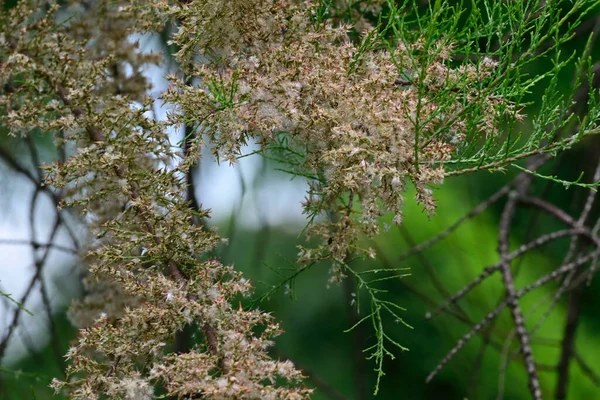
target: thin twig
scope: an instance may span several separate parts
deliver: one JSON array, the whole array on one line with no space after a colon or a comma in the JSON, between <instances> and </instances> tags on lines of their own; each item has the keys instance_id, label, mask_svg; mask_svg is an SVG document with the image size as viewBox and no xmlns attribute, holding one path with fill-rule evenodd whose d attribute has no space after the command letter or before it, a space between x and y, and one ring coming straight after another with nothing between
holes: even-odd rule
<instances>
[{"instance_id":1,"label":"thin twig","mask_svg":"<svg viewBox=\"0 0 600 400\"><path fill-rule=\"evenodd\" d=\"M475 217L488 208L508 193L511 187L510 185L506 185L491 196L486 200L475 207L465 215L443 231L434 237L418 245L413 247L408 251L398 257L398 261L402 261L416 254L421 252L446 238L458 228L463 225L464 222Z\"/></svg>"},{"instance_id":2,"label":"thin twig","mask_svg":"<svg viewBox=\"0 0 600 400\"><path fill-rule=\"evenodd\" d=\"M438 308L432 312L427 314L426 318L432 318L437 315L451 304L456 302L466 295L467 293L480 284L489 276L501 268L502 262L486 267L474 280L467 284L465 286ZM518 257L534 249L559 238L573 235L582 234L582 230L574 229L569 229L546 234L528 243L521 246L516 250L506 256L505 260L509 262Z\"/></svg>"},{"instance_id":3,"label":"thin twig","mask_svg":"<svg viewBox=\"0 0 600 400\"><path fill-rule=\"evenodd\" d=\"M17 245L30 246L35 249L42 248L47 248L49 247L53 249L74 255L78 255L80 253L75 249L71 248L54 243L40 243L36 241L32 240L22 239L18 239L0 238L0 245Z\"/></svg>"},{"instance_id":4,"label":"thin twig","mask_svg":"<svg viewBox=\"0 0 600 400\"><path fill-rule=\"evenodd\" d=\"M573 354L574 358L580 367L583 373L592 381L595 386L600 387L600 376L592 370L592 369L583 359L581 355L578 351L574 350Z\"/></svg>"},{"instance_id":5,"label":"thin twig","mask_svg":"<svg viewBox=\"0 0 600 400\"><path fill-rule=\"evenodd\" d=\"M527 372L529 389L534 400L542 400L542 392L530 342L530 336L526 329L522 312L516 296L516 290L509 261L506 261L509 251L510 228L516 209L518 196L526 191L529 185L525 183L519 188L522 193L516 193L516 196L510 196L502 214L500 223L498 243L498 251L502 259L501 268L502 277L506 290L507 304L510 310L516 329L516 333L521 345L521 350L526 368Z\"/></svg>"},{"instance_id":6,"label":"thin twig","mask_svg":"<svg viewBox=\"0 0 600 400\"><path fill-rule=\"evenodd\" d=\"M8 344L20 321L22 309L18 307L14 312L14 313L6 335L0 343L0 361L1 361L5 353ZM35 272L28 286L19 301L21 304L25 305L36 284L41 278L42 268L36 268ZM60 225L58 217L54 224L50 234L49 241L52 241L57 233ZM48 256L51 247L45 247L44 253L40 259L44 264Z\"/></svg>"},{"instance_id":7,"label":"thin twig","mask_svg":"<svg viewBox=\"0 0 600 400\"><path fill-rule=\"evenodd\" d=\"M454 348L450 350L447 354L427 377L426 382L430 382L449 361L467 344L470 339L492 320L507 306L508 302L505 300L489 313L467 333L460 338ZM594 258L600 256L600 249L579 258L574 261L559 268L547 274L515 293L515 298L519 299L528 293L538 288L580 266L588 262Z\"/></svg>"}]
</instances>

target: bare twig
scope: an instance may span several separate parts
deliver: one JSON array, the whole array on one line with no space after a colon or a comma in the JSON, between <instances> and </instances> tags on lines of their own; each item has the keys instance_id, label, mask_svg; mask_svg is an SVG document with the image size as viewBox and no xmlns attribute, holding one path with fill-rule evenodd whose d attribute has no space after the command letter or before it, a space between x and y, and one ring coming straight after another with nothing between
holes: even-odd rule
<instances>
[{"instance_id":1,"label":"bare twig","mask_svg":"<svg viewBox=\"0 0 600 400\"><path fill-rule=\"evenodd\" d=\"M504 285L506 289L506 301L511 313L516 329L516 333L521 345L521 349L526 367L530 392L532 396L535 400L542 400L542 392L530 342L530 336L526 329L523 315L516 296L516 290L510 265L506 258L509 254L510 227L515 213L519 196L523 195L527 192L530 185L531 179L524 179L517 187L517 191L511 193L503 211L500 222L498 241L498 251L502 260L500 268Z\"/></svg>"},{"instance_id":2,"label":"bare twig","mask_svg":"<svg viewBox=\"0 0 600 400\"><path fill-rule=\"evenodd\" d=\"M583 359L581 355L578 351L574 350L573 353L574 358L580 367L583 373L593 382L595 386L600 387L600 376L592 370L592 369Z\"/></svg>"},{"instance_id":3,"label":"bare twig","mask_svg":"<svg viewBox=\"0 0 600 400\"><path fill-rule=\"evenodd\" d=\"M533 241L521 246L516 250L505 257L505 261L509 262L534 249L559 238L575 235L582 234L583 230L573 229L569 229L555 232L541 236ZM469 283L464 286L461 290L451 297L442 305L432 312L427 314L426 318L431 318L437 315L451 304L456 302L466 295L467 293L480 284L488 277L495 272L501 269L502 262L486 267L479 276Z\"/></svg>"}]
</instances>

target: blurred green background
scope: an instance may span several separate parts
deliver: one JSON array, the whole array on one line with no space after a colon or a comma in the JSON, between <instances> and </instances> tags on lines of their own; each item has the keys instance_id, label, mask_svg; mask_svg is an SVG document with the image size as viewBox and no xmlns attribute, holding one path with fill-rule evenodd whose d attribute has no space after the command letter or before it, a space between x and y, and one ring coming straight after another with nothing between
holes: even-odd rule
<instances>
[{"instance_id":1,"label":"blurred green background","mask_svg":"<svg viewBox=\"0 0 600 400\"><path fill-rule=\"evenodd\" d=\"M457 354L431 383L425 384L426 377L464 334L497 305L505 293L499 275L494 275L459 302L459 308L427 320L425 316L487 267L498 261L497 246L498 224L505 198L477 217L466 222L448 238L423 252L404 260L398 259L404 252L441 232L513 178L517 171L503 172L485 172L449 179L435 191L438 202L437 215L429 218L407 193L404 225L383 234L370 244L378 250L379 259L356 261L353 265L357 270L409 267L411 276L384 282L384 298L406 308L403 318L414 330L391 319L385 321L387 334L410 351L394 352L395 359L386 358L378 399L497 399L500 389L504 399L530 399L525 370L519 357L513 359L504 372L504 348L515 349L515 341L505 341L514 327L506 310ZM328 265L322 263L302 272L289 290L281 289L259 306L273 314L286 332L276 340L274 357L289 358L309 376L307 384L316 388L314 399L372 399L376 377L374 362L365 359L363 349L374 344L374 332L368 324L347 334L343 332L356 322L352 301L358 289L352 279L327 288ZM232 263L253 282L257 297L294 272L300 226L284 229L271 228L249 231L236 219L216 221L223 236L231 238L229 247L218 250L225 263ZM0 400L52 399L48 385L52 377L62 377L65 363L57 354L64 354L77 333L66 318L66 308L55 314L56 340L38 351L31 351L18 362L0 367ZM600 280L596 277L584 291L575 349L592 373L584 371L583 364L571 362L568 399L600 399L600 334L600 320L597 311L600 300ZM558 360L566 313L566 302L564 298L531 339L544 392L550 399L556 383L555 366ZM556 268L568 248L568 239L560 239L514 262L517 273L516 286L520 288ZM562 155L541 170L543 174L557 174L562 179L576 179L583 170L590 177L600 156L600 141L593 138ZM531 210L517 212L512 236L513 248L538 236L562 228L556 221ZM573 215L578 215L587 192L580 188L569 188L536 179L533 192ZM560 283L552 282L525 296L521 301L529 329L540 318ZM588 35L580 35L569 50L581 51ZM561 84L568 90L573 72L567 70ZM530 74L547 66L539 63L531 66ZM529 100L537 102L542 93L532 92ZM3 137L0 146L9 147L15 144ZM594 222L598 217L597 205L589 218ZM43 138L38 138L40 148L48 145ZM535 102L527 114L534 115L536 107ZM273 172L267 172L262 179L271 179ZM598 15L588 15L587 20L594 21ZM596 45L592 53L600 54Z\"/></svg>"}]
</instances>

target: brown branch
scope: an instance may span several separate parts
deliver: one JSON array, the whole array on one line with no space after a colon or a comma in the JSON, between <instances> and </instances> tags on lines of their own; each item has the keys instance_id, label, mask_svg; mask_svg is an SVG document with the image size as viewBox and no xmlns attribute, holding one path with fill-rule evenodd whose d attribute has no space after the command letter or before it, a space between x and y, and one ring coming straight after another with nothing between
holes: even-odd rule
<instances>
[{"instance_id":1,"label":"brown branch","mask_svg":"<svg viewBox=\"0 0 600 400\"><path fill-rule=\"evenodd\" d=\"M471 330L458 340L457 343L438 364L426 378L426 383L429 383L441 370L468 342L471 338L483 328L489 322L496 318L497 315L503 310L506 305L506 301L499 305L491 312L486 315L481 321L471 328Z\"/></svg>"},{"instance_id":2,"label":"brown branch","mask_svg":"<svg viewBox=\"0 0 600 400\"><path fill-rule=\"evenodd\" d=\"M18 239L0 238L0 245L17 245L30 246L35 249L44 248L50 248L67 253L74 255L78 255L80 253L76 250L68 247L53 243L40 243L34 240Z\"/></svg>"},{"instance_id":3,"label":"brown branch","mask_svg":"<svg viewBox=\"0 0 600 400\"><path fill-rule=\"evenodd\" d=\"M530 342L530 337L526 329L522 312L516 296L516 290L509 261L506 261L509 251L510 229L512 220L516 211L517 201L519 194L523 193L528 189L530 180L526 180L519 188L520 193L516 193L510 196L502 214L499 228L498 247L498 251L502 259L500 270L501 270L503 282L506 289L507 304L512 316L516 329L516 333L521 345L521 350L526 368L527 372L529 390L534 400L542 400L542 392Z\"/></svg>"},{"instance_id":4,"label":"brown branch","mask_svg":"<svg viewBox=\"0 0 600 400\"><path fill-rule=\"evenodd\" d=\"M569 367L570 361L574 354L574 346L576 331L578 325L580 312L580 301L584 286L578 285L571 293L569 297L569 303L567 315L567 320L565 324L562 342L561 353L557 367L558 379L555 395L555 399L562 400L566 399L569 376Z\"/></svg>"},{"instance_id":5,"label":"brown branch","mask_svg":"<svg viewBox=\"0 0 600 400\"><path fill-rule=\"evenodd\" d=\"M446 297L450 296L449 292L444 285L444 284L437 274L434 268L422 252L416 254L422 266L429 277L432 283L439 293ZM409 246L414 248L415 244L413 238L408 230L404 225L398 226L398 228L405 240ZM454 309L455 307L457 313L462 315L465 318L467 318L467 313L460 307L457 304L453 303Z\"/></svg>"},{"instance_id":6,"label":"brown branch","mask_svg":"<svg viewBox=\"0 0 600 400\"><path fill-rule=\"evenodd\" d=\"M583 373L592 381L595 386L600 387L600 376L594 372L590 366L584 361L581 355L578 351L574 350L573 353L574 358L580 367Z\"/></svg>"},{"instance_id":7,"label":"brown branch","mask_svg":"<svg viewBox=\"0 0 600 400\"><path fill-rule=\"evenodd\" d=\"M0 243L9 245L24 244L31 246L34 262L35 272L20 300L20 304L25 304L33 292L33 288L39 282L43 305L49 321L51 333L54 339L58 337L57 330L55 326L46 285L43 279L43 270L51 250L55 249L78 255L79 242L77 237L63 217L62 212L56 210L55 220L46 244L42 244L36 239L35 218L35 211L37 200L42 192L47 194L56 206L60 201L60 197L42 184L43 173L38 167L40 163L38 154L34 143L30 139L26 142L30 151L32 162L37 172L37 176L21 165L4 149L0 146L0 157L8 166L34 184L35 188L30 204L29 221L31 240L0 239ZM7 333L0 343L0 360L2 359L9 342L20 322L22 309L16 308ZM76 249L70 248L53 243L60 227L64 227ZM56 346L58 341L52 340L53 348L57 355L57 361L61 364L63 358ZM42 255L38 253L39 248L43 250Z\"/></svg>"},{"instance_id":8,"label":"brown branch","mask_svg":"<svg viewBox=\"0 0 600 400\"><path fill-rule=\"evenodd\" d=\"M562 400L566 398L569 379L569 370L570 362L574 355L575 341L576 331L578 324L580 312L580 302L584 287L578 283L571 292L569 298L567 317L565 324L560 357L557 367L558 379L555 395L556 400ZM598 193L594 190L589 190L583 210L576 224L580 226L584 225ZM577 245L577 238L573 238L567 256L569 260L575 252ZM561 286L561 290L569 285L576 273L574 269L567 277ZM598 162L596 168L592 181L595 182L600 180L600 162ZM597 34L600 27L599 18L595 26L595 33ZM592 273L593 265L590 269L590 277Z\"/></svg>"},{"instance_id":9,"label":"brown branch","mask_svg":"<svg viewBox=\"0 0 600 400\"><path fill-rule=\"evenodd\" d=\"M470 339L492 320L508 305L508 301L505 300L489 313L467 333L460 338L454 348L450 350L446 356L442 359L431 373L427 377L426 382L430 382L448 362L467 344ZM519 299L528 293L536 289L582 265L588 262L596 257L600 256L600 249L581 257L570 263L562 266L550 273L549 273L515 293L515 298Z\"/></svg>"},{"instance_id":10,"label":"brown branch","mask_svg":"<svg viewBox=\"0 0 600 400\"><path fill-rule=\"evenodd\" d=\"M2 360L6 350L7 346L19 323L22 312L22 308L16 308L13 314L13 317L9 325L8 331L7 333L0 343L0 360ZM21 298L19 299L19 303L25 305L36 284L42 277L42 272L43 268L36 268L34 276L31 279L29 284ZM50 233L49 240L50 242L54 240L60 226L59 218L57 218ZM43 254L40 258L41 265L44 265L50 252L51 247L46 247Z\"/></svg>"},{"instance_id":11,"label":"brown branch","mask_svg":"<svg viewBox=\"0 0 600 400\"><path fill-rule=\"evenodd\" d=\"M565 224L575 229L580 229L581 235L585 237L590 243L600 248L600 240L593 233L590 229L581 226L576 220L559 208L548 202L539 198L530 196L523 196L518 199L520 203L538 208L544 211Z\"/></svg>"},{"instance_id":12,"label":"brown branch","mask_svg":"<svg viewBox=\"0 0 600 400\"><path fill-rule=\"evenodd\" d=\"M49 188L43 185L43 183L39 180L27 169L17 162L11 154L0 145L0 160L4 161L11 168L22 175L33 184L36 188L41 190L50 197L55 206L58 206L62 201L61 197ZM57 213L57 215L60 220L61 226L65 228L76 249L80 249L79 238L64 219L62 212Z\"/></svg>"},{"instance_id":13,"label":"brown branch","mask_svg":"<svg viewBox=\"0 0 600 400\"><path fill-rule=\"evenodd\" d=\"M475 207L470 211L443 231L434 237L420 244L413 247L408 251L398 257L399 261L404 260L416 254L421 252L446 238L468 220L473 218L491 206L510 191L510 184L502 188L487 199Z\"/></svg>"},{"instance_id":14,"label":"brown branch","mask_svg":"<svg viewBox=\"0 0 600 400\"><path fill-rule=\"evenodd\" d=\"M554 232L544 235L528 243L521 246L516 250L506 256L503 262L509 262L532 250L556 239L572 235L583 234L583 231L579 229L571 229ZM502 261L489 267L487 267L472 281L466 285L454 295L448 299L445 303L432 312L427 314L427 319L436 316L450 305L456 302L481 283L488 277L495 272L501 269L502 265Z\"/></svg>"},{"instance_id":15,"label":"brown branch","mask_svg":"<svg viewBox=\"0 0 600 400\"><path fill-rule=\"evenodd\" d=\"M522 172L510 183L504 186L487 199L476 206L470 211L443 231L434 237L420 244L415 246L405 253L399 256L399 261L406 259L430 247L446 238L466 221L475 217L480 214L510 192L511 188L519 184L522 180L527 178L528 174L524 172ZM529 168L530 170L535 171L550 159L552 157L544 153L544 155L539 155L530 161Z\"/></svg>"}]
</instances>

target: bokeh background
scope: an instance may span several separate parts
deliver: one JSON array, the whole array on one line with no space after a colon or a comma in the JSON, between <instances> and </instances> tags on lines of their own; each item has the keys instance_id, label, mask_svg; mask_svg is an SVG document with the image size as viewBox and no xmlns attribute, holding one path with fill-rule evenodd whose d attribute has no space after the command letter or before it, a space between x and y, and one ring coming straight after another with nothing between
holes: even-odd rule
<instances>
[{"instance_id":1,"label":"bokeh background","mask_svg":"<svg viewBox=\"0 0 600 400\"><path fill-rule=\"evenodd\" d=\"M404 307L403 318L413 329L392 320L386 320L388 335L410 350L386 359L378 399L529 399L524 365L519 357L504 357L515 348L511 319L507 310L471 340L428 385L424 379L464 334L504 298L505 292L499 275L487 280L447 313L429 319L425 316L499 258L497 250L498 224L505 198L467 222L441 242L412 257L402 257L409 249L439 234L516 176L518 170L499 172L482 172L450 179L435 189L438 205L437 215L429 218L413 200L407 201L404 224L391 229L369 244L379 252L377 260L356 261L357 270L410 267L410 276L382 283L386 299ZM49 198L42 194L30 208L34 187L19 168L35 176L36 166L57 158L51 138L41 135L28 142L7 137L0 131L0 290L18 300L30 291L24 305L33 315L22 313L17 330L13 332L0 366L0 400L52 399L48 385L52 377L63 377L64 355L77 333L66 315L71 300L84 294L76 273L78 259L67 251L51 249L43 267L44 291L38 283L29 289L31 278L39 271L34 262L38 251L25 244L34 229L38 242L44 243L57 215ZM218 249L214 254L244 272L254 285L257 298L297 271L295 262L305 221L300 208L307 182L278 171L279 165L256 156L243 158L238 166L218 165L208 156L203 159L196 174L196 195L203 206L213 210L211 224L217 225L222 236L229 238L229 244ZM276 357L289 358L309 376L307 384L316 388L314 399L372 399L376 376L373 360L366 360L363 349L374 343L374 332L368 324L350 332L344 332L358 321L354 301L359 289L351 279L337 285L328 285L328 264L316 264L258 305L274 314L285 331L272 351ZM600 280L597 276L583 292L576 342L576 359L571 362L568 399L600 399ZM531 339L544 391L550 399L556 382L556 369L566 315L566 298L562 300ZM600 157L600 140L592 137L544 166L540 172L573 181L584 171L584 180L592 176ZM570 246L567 237L526 255L515 262L516 286L522 287L555 268ZM535 179L533 192L571 214L578 214L588 190ZM517 214L511 239L514 248L546 232L560 229L560 224L534 210L522 210ZM520 302L528 318L528 328L534 325L561 282L553 282L525 296ZM15 304L0 297L0 338L5 337L14 317ZM581 51L600 14L590 14L568 51ZM147 70L157 95L165 87L161 77L166 70L156 69ZM159 36L138 38L148 50L162 46ZM72 249L67 233L61 227L53 243ZM527 113L534 116L542 92L532 92ZM568 91L573 70L564 72L563 89ZM530 66L530 74L548 67L541 61ZM65 217L74 230L82 230L74 218ZM599 208L594 206L590 220L598 220ZM180 132L172 132L173 144L182 138ZM166 112L158 102L155 108L159 117ZM598 58L600 49L595 45L593 55ZM186 334L193 341L194 331Z\"/></svg>"}]
</instances>

